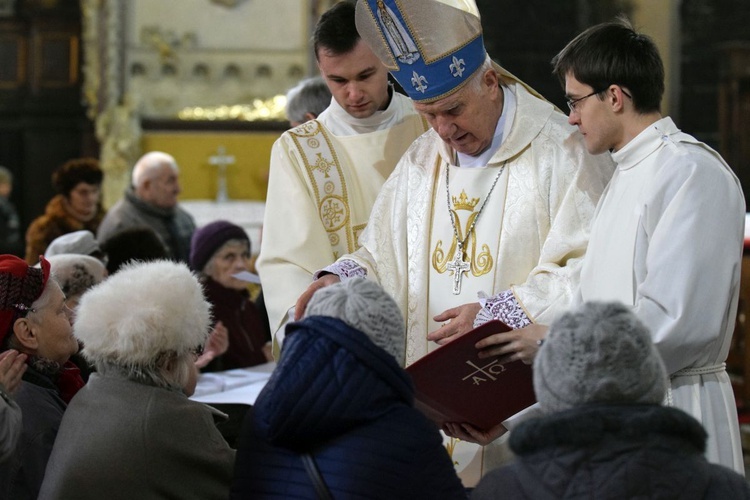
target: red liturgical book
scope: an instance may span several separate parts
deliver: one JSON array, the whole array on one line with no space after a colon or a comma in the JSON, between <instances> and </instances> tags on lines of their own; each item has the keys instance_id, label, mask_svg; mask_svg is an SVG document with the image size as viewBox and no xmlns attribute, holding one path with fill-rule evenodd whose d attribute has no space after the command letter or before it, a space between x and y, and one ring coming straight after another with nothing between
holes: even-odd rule
<instances>
[{"instance_id":1,"label":"red liturgical book","mask_svg":"<svg viewBox=\"0 0 750 500\"><path fill-rule=\"evenodd\" d=\"M495 320L484 324L453 341L433 351L406 368L415 385L416 406L439 426L446 422L469 423L482 430L486 431L536 402L533 386L531 366L519 361L500 364L498 357L480 359L475 344L480 340L492 334L512 330L506 323Z\"/></svg>"}]
</instances>

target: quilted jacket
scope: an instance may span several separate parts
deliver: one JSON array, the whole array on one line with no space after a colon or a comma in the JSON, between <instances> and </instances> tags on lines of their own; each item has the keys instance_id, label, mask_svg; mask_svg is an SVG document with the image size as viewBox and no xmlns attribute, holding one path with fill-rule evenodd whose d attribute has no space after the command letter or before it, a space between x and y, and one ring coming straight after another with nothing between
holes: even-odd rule
<instances>
[{"instance_id":1,"label":"quilted jacket","mask_svg":"<svg viewBox=\"0 0 750 500\"><path fill-rule=\"evenodd\" d=\"M472 494L472 500L502 498L543 500L548 499L732 499L750 499L750 487L743 477L728 468L708 463L703 455L706 437L705 431L695 419L680 410L656 405L589 405L525 422L511 433L510 446L517 455L516 462L491 472L484 477Z\"/></svg>"},{"instance_id":2,"label":"quilted jacket","mask_svg":"<svg viewBox=\"0 0 750 500\"><path fill-rule=\"evenodd\" d=\"M465 493L435 426L413 407L413 388L409 377L393 358L362 333L336 319L313 316L287 326L287 334L280 362L246 418L240 438L231 498L276 499L313 499L317 496L298 453L308 451L312 453L323 478L335 499L446 499L465 498Z\"/></svg>"}]
</instances>

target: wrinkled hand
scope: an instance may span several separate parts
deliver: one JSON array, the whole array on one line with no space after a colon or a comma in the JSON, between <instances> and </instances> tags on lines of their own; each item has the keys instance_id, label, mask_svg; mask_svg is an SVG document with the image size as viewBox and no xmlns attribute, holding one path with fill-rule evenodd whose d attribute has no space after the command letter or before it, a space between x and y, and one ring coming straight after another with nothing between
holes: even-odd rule
<instances>
[{"instance_id":1,"label":"wrinkled hand","mask_svg":"<svg viewBox=\"0 0 750 500\"><path fill-rule=\"evenodd\" d=\"M432 319L437 322L444 322L442 326L433 332L428 333L427 339L441 345L445 344L457 338L473 329L474 320L481 309L481 305L477 302L475 303L470 303L446 310Z\"/></svg>"},{"instance_id":2,"label":"wrinkled hand","mask_svg":"<svg viewBox=\"0 0 750 500\"><path fill-rule=\"evenodd\" d=\"M310 284L306 291L300 296L295 305L295 315L294 320L298 321L302 318L307 305L312 296L318 289L340 282L340 278L334 274L327 274L322 276Z\"/></svg>"},{"instance_id":3,"label":"wrinkled hand","mask_svg":"<svg viewBox=\"0 0 750 500\"><path fill-rule=\"evenodd\" d=\"M507 432L507 430L501 423L486 432L480 430L468 423L445 423L442 428L443 432L448 436L460 439L464 441L476 443L483 446L487 445Z\"/></svg>"},{"instance_id":4,"label":"wrinkled hand","mask_svg":"<svg viewBox=\"0 0 750 500\"><path fill-rule=\"evenodd\" d=\"M274 357L272 351L272 343L273 342L269 341L263 345L262 350L263 353L267 362L271 362L274 361Z\"/></svg>"},{"instance_id":5,"label":"wrinkled hand","mask_svg":"<svg viewBox=\"0 0 750 500\"><path fill-rule=\"evenodd\" d=\"M203 353L199 356L195 362L196 367L200 369L204 367L214 359L227 351L229 346L228 331L221 321L217 322L205 343Z\"/></svg>"},{"instance_id":6,"label":"wrinkled hand","mask_svg":"<svg viewBox=\"0 0 750 500\"><path fill-rule=\"evenodd\" d=\"M19 386L23 375L27 368L26 361L27 355L14 350L9 350L4 352L0 353L0 384L7 392L12 394Z\"/></svg>"},{"instance_id":7,"label":"wrinkled hand","mask_svg":"<svg viewBox=\"0 0 750 500\"><path fill-rule=\"evenodd\" d=\"M527 364L532 364L539 348L538 341L545 338L548 330L548 326L535 324L531 324L523 328L506 332L491 335L476 343L475 347L481 351L477 354L481 358L486 358L501 355L500 362L507 362L520 360Z\"/></svg>"}]
</instances>

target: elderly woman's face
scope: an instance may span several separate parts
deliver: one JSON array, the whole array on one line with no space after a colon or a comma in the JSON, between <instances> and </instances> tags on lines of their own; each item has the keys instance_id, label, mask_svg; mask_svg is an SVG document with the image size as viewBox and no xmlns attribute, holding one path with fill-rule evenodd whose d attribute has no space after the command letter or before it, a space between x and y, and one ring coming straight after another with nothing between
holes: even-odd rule
<instances>
[{"instance_id":1,"label":"elderly woman's face","mask_svg":"<svg viewBox=\"0 0 750 500\"><path fill-rule=\"evenodd\" d=\"M220 248L212 257L204 270L205 274L218 283L227 288L238 290L245 289L247 285L245 282L232 277L233 274L248 270L249 251L249 247L247 243L243 241L230 241Z\"/></svg>"},{"instance_id":2,"label":"elderly woman's face","mask_svg":"<svg viewBox=\"0 0 750 500\"><path fill-rule=\"evenodd\" d=\"M78 351L78 343L74 336L71 321L72 314L65 302L65 297L58 284L51 279L47 285L48 290L45 290L45 294L50 294L46 297L41 297L33 306L33 311L28 314L32 329L36 335L37 343L36 354L60 363L64 363L74 354Z\"/></svg>"},{"instance_id":3,"label":"elderly woman's face","mask_svg":"<svg viewBox=\"0 0 750 500\"><path fill-rule=\"evenodd\" d=\"M68 201L71 207L76 213L86 217L90 217L96 214L98 205L100 198L100 186L83 182L80 182L69 192Z\"/></svg>"}]
</instances>

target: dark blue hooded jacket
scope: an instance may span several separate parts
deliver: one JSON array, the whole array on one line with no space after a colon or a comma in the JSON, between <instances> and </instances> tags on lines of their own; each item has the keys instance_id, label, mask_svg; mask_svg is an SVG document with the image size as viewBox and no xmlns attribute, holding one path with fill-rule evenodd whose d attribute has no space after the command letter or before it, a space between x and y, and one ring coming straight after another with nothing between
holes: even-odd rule
<instances>
[{"instance_id":1,"label":"dark blue hooded jacket","mask_svg":"<svg viewBox=\"0 0 750 500\"><path fill-rule=\"evenodd\" d=\"M281 360L245 421L239 443L231 498L276 499L317 498L298 452L311 451L334 499L464 499L465 494L436 427L413 406L413 387L408 375L389 354L374 344L366 335L337 319L313 316L288 326Z\"/></svg>"}]
</instances>

